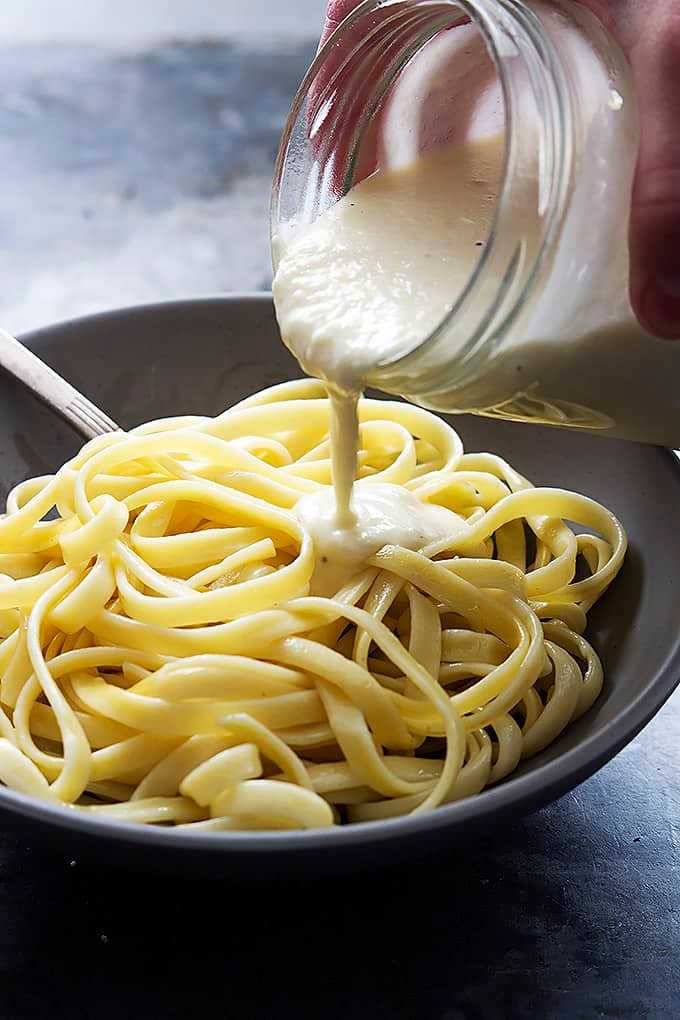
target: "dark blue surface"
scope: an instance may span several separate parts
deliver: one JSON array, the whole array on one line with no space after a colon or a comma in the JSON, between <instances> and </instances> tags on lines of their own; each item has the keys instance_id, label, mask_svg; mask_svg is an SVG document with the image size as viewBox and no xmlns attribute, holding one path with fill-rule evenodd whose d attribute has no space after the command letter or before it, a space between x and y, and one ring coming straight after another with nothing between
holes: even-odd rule
<instances>
[{"instance_id":1,"label":"dark blue surface","mask_svg":"<svg viewBox=\"0 0 680 1020\"><path fill-rule=\"evenodd\" d=\"M680 700L677 694L636 740L601 772L557 803L483 843L393 870L327 882L250 886L182 881L119 870L115 861L89 863L74 852L49 851L3 816L0 835L0 1016L9 1018L210 1015L240 1017L415 1017L460 1020L528 1018L671 1020L679 1015L680 805ZM18 331L59 317L148 298L264 285L269 279L266 216L268 182L283 117L313 47L256 53L223 43L203 46L170 45L140 54L64 48L0 51L0 322Z\"/></svg>"}]
</instances>

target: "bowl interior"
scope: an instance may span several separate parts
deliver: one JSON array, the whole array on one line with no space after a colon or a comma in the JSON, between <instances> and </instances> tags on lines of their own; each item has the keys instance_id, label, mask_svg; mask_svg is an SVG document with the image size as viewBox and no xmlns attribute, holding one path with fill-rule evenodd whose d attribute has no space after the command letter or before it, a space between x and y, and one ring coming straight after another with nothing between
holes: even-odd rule
<instances>
[{"instance_id":1,"label":"bowl interior","mask_svg":"<svg viewBox=\"0 0 680 1020\"><path fill-rule=\"evenodd\" d=\"M479 795L476 813L513 796L513 784L569 757L569 752L588 746L580 762L571 757L571 786L613 754L654 712L667 697L680 670L680 541L677 530L677 508L680 504L680 469L669 452L568 430L535 427L471 417L452 419L468 450L489 450L501 454L536 483L572 488L605 503L622 520L630 539L630 551L621 575L592 614L588 634L605 663L605 691L592 709L543 753L523 764L517 775L495 791ZM125 427L168 414L216 413L254 391L301 374L298 366L281 343L268 296L253 296L172 303L104 314L38 331L26 339L38 353ZM78 437L7 379L0 379L0 499L4 501L8 488L27 476L51 472L79 448ZM442 810L453 823L463 824L469 809L466 802ZM553 795L563 791L557 768L547 770ZM524 783L521 796L528 806L537 799Z\"/></svg>"}]
</instances>

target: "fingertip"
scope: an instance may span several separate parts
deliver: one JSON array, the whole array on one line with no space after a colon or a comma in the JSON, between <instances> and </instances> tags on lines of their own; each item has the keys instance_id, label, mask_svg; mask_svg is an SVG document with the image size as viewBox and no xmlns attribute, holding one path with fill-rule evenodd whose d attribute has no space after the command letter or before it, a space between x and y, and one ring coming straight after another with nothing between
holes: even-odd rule
<instances>
[{"instance_id":1,"label":"fingertip","mask_svg":"<svg viewBox=\"0 0 680 1020\"><path fill-rule=\"evenodd\" d=\"M631 298L634 310L642 326L654 335L664 339L680 340L680 207L673 203L668 206L655 206L640 210L631 235Z\"/></svg>"},{"instance_id":2,"label":"fingertip","mask_svg":"<svg viewBox=\"0 0 680 1020\"><path fill-rule=\"evenodd\" d=\"M680 283L670 289L663 283L651 280L645 289L637 312L640 323L649 332L662 339L680 341Z\"/></svg>"}]
</instances>

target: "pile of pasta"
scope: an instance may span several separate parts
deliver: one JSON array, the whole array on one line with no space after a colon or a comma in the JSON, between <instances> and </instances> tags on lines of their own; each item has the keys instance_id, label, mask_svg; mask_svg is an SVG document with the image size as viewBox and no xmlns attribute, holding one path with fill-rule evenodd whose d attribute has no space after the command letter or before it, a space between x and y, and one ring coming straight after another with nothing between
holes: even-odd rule
<instances>
[{"instance_id":1,"label":"pile of pasta","mask_svg":"<svg viewBox=\"0 0 680 1020\"><path fill-rule=\"evenodd\" d=\"M599 659L583 636L588 611L617 574L625 553L626 535L613 514L589 498L559 489L535 488L497 455L464 453L459 437L444 420L400 401L360 401L360 477L403 486L420 499L450 508L466 522L450 541L428 551L384 546L331 598L310 595L315 548L294 510L299 498L331 483L328 401L320 384L308 380L282 384L248 398L216 418L171 418L94 439L54 475L24 480L10 494L0 524L0 780L14 791L119 821L189 827L194 830L295 829L361 822L425 810L476 794L512 773L521 759L541 751L595 702L604 681ZM588 529L577 535L566 520Z\"/></svg>"}]
</instances>

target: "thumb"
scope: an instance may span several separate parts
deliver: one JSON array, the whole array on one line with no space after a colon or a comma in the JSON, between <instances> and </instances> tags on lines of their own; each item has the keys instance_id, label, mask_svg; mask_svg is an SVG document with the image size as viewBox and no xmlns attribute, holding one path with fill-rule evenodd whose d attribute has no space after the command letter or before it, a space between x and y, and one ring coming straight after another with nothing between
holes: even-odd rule
<instances>
[{"instance_id":1,"label":"thumb","mask_svg":"<svg viewBox=\"0 0 680 1020\"><path fill-rule=\"evenodd\" d=\"M653 0L645 6L644 23L639 24L638 37L629 50L640 106L641 136L639 158L633 192L630 233L631 274L630 285L631 300L641 324L652 333L665 338L680 338L680 117L677 98L680 93L680 5L662 0Z\"/></svg>"}]
</instances>

